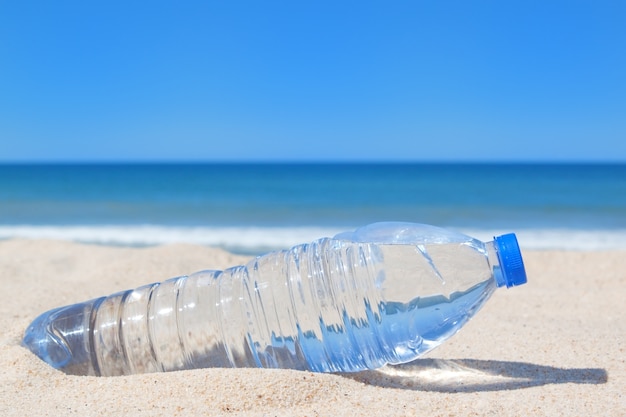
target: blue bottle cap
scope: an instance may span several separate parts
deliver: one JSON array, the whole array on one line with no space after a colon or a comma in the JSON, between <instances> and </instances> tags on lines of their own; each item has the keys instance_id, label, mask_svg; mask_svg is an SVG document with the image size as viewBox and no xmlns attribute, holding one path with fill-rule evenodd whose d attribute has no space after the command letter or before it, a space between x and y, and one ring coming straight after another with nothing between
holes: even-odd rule
<instances>
[{"instance_id":1,"label":"blue bottle cap","mask_svg":"<svg viewBox=\"0 0 626 417\"><path fill-rule=\"evenodd\" d=\"M497 253L500 264L502 274L507 288L524 284L527 282L527 278L522 257L515 234L511 233L500 236L494 237L494 241L496 245Z\"/></svg>"}]
</instances>

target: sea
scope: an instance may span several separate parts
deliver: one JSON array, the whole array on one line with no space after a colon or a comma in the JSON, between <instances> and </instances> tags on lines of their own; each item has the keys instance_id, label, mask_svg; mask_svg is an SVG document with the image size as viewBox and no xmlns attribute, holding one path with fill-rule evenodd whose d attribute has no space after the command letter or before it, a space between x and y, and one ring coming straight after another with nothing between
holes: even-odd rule
<instances>
[{"instance_id":1,"label":"sea","mask_svg":"<svg viewBox=\"0 0 626 417\"><path fill-rule=\"evenodd\" d=\"M500 233L515 232L523 249L605 250L626 248L626 164L380 163L100 163L92 164L0 164L0 238L59 239L104 245L147 246L181 242L219 247L241 254L259 254L328 236L374 222L397 221L424 223L453 229L483 240L489 240Z\"/></svg>"}]
</instances>

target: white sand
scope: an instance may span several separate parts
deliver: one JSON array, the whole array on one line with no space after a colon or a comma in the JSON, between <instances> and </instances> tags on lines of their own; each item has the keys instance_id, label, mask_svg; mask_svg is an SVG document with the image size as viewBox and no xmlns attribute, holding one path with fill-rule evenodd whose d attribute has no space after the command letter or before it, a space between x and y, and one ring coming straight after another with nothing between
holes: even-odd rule
<instances>
[{"instance_id":1,"label":"white sand","mask_svg":"<svg viewBox=\"0 0 626 417\"><path fill-rule=\"evenodd\" d=\"M504 416L540 415L625 416L626 408L626 252L524 252L529 281L524 287L498 291L481 312L457 335L419 361L407 365L352 375L314 374L309 372L250 369L209 369L108 378L68 376L49 367L20 345L24 329L37 315L49 309L203 269L228 267L241 263L247 259L206 247L179 245L142 249L104 247L43 240L0 240L0 319L3 331L0 337L0 416L97 416L294 415L298 416L341 415Z\"/></svg>"}]
</instances>

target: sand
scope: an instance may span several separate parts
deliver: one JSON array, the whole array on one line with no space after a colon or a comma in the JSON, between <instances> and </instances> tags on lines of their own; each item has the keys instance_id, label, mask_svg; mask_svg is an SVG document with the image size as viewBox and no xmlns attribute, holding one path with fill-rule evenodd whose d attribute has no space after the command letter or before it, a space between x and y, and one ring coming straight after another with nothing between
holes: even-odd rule
<instances>
[{"instance_id":1,"label":"sand","mask_svg":"<svg viewBox=\"0 0 626 417\"><path fill-rule=\"evenodd\" d=\"M626 416L626 252L524 251L529 284L509 290L500 289L472 321L448 342L411 364L356 374L317 374L299 371L248 369L210 369L106 378L69 376L51 368L20 345L24 329L38 314L53 308L207 268L222 268L242 263L246 258L215 249L184 244L149 248L120 248L41 240L0 240L0 317L2 332L0 339L0 416L126 416L195 416L206 415L293 416L342 415L503 416L539 415Z\"/></svg>"}]
</instances>

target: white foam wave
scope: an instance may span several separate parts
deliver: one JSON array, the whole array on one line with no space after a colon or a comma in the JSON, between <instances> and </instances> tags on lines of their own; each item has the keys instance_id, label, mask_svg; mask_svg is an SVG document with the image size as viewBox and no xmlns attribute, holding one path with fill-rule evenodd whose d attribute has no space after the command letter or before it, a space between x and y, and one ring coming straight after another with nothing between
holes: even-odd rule
<instances>
[{"instance_id":1,"label":"white foam wave","mask_svg":"<svg viewBox=\"0 0 626 417\"><path fill-rule=\"evenodd\" d=\"M230 250L251 254L259 251L286 248L323 237L333 236L350 228L310 227L188 227L149 225L109 225L63 226L0 225L0 239L17 238L69 240L80 242L110 245L137 246L144 246L174 243L187 243L221 247ZM484 241L490 241L495 236L511 232L516 233L522 249L604 250L626 249L626 229L604 230L562 229L531 229L509 230L467 229L457 230Z\"/></svg>"},{"instance_id":2,"label":"white foam wave","mask_svg":"<svg viewBox=\"0 0 626 417\"><path fill-rule=\"evenodd\" d=\"M284 228L276 227L177 227L154 225L100 225L78 226L49 226L12 225L8 226L0 226L0 238L52 239L111 245L136 246L144 246L174 243L187 243L220 247L241 252L246 252L258 249L269 249L288 248L297 244L314 240L326 236L333 236L342 230L327 228L305 227Z\"/></svg>"},{"instance_id":3,"label":"white foam wave","mask_svg":"<svg viewBox=\"0 0 626 417\"><path fill-rule=\"evenodd\" d=\"M507 230L492 230L464 229L460 231L483 241L490 241L495 236L513 232L516 234L521 249L544 250L615 250L626 249L626 229L529 229Z\"/></svg>"}]
</instances>

